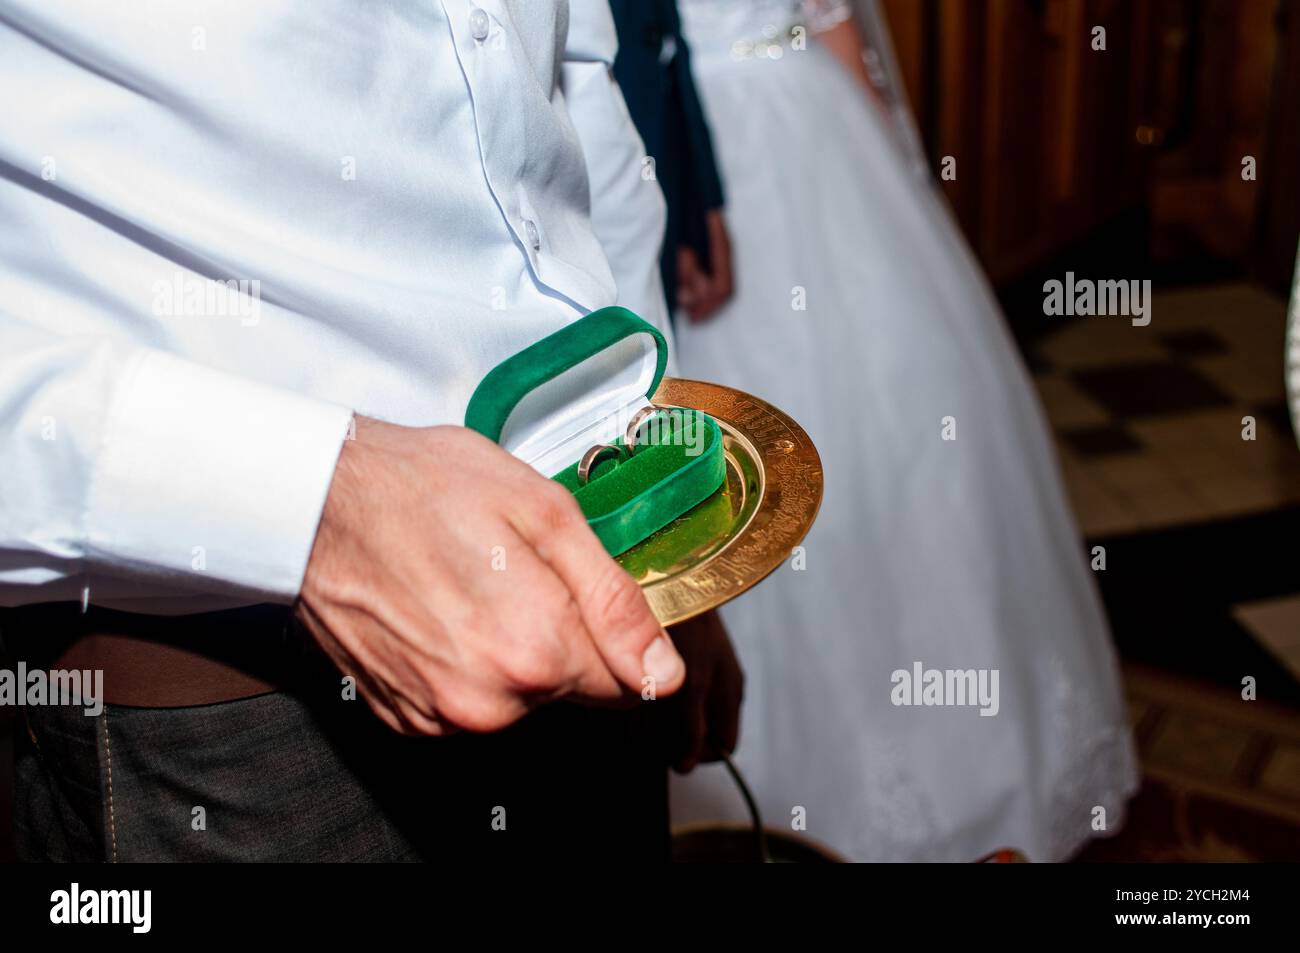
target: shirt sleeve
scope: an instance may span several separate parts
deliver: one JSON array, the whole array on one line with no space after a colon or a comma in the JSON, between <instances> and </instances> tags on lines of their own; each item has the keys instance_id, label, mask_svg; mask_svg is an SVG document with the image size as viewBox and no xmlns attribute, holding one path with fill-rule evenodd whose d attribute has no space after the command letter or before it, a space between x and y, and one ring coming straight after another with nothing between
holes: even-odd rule
<instances>
[{"instance_id":1,"label":"shirt sleeve","mask_svg":"<svg viewBox=\"0 0 1300 953\"><path fill-rule=\"evenodd\" d=\"M0 601L0 605L41 601L43 587L88 572L130 579L163 579L184 590L234 594L264 601L291 602L299 590L337 458L352 417L348 409L208 368L168 353L103 337L60 336L0 311Z\"/></svg>"},{"instance_id":2,"label":"shirt sleeve","mask_svg":"<svg viewBox=\"0 0 1300 953\"><path fill-rule=\"evenodd\" d=\"M674 345L659 266L667 215L663 193L612 72L618 41L608 0L574 0L570 5L569 31L562 74L563 96L586 160L590 190L592 228L607 257L618 289L618 303L637 313L663 331L670 345L670 367L675 365Z\"/></svg>"}]
</instances>

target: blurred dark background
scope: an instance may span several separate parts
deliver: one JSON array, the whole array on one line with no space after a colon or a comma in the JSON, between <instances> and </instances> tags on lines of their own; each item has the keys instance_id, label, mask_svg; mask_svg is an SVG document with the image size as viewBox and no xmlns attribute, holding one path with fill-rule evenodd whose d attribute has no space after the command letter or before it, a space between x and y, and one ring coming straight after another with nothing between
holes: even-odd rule
<instances>
[{"instance_id":1,"label":"blurred dark background","mask_svg":"<svg viewBox=\"0 0 1300 953\"><path fill-rule=\"evenodd\" d=\"M1300 7L1292 0L883 0L905 84L935 169L944 155L958 159L958 176L942 186L994 283L1004 287L1068 251L1092 244L1119 264L1147 261L1168 277L1193 274L1249 277L1282 294L1290 286L1300 225L1300 107ZM1098 52L1079 40L1099 25L1106 30L1106 49ZM1258 179L1247 183L1240 176L1245 155L1257 159Z\"/></svg>"}]
</instances>

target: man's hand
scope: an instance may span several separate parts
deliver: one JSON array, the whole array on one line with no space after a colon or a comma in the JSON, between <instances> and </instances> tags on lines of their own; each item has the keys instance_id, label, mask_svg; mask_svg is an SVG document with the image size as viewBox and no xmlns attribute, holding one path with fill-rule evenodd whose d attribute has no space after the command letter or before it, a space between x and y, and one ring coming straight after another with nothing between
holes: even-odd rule
<instances>
[{"instance_id":1,"label":"man's hand","mask_svg":"<svg viewBox=\"0 0 1300 953\"><path fill-rule=\"evenodd\" d=\"M678 249L677 302L687 313L692 322L699 323L708 319L729 300L734 291L730 241L722 211L713 208L706 213L706 223L710 269L705 271L692 247L683 246Z\"/></svg>"},{"instance_id":2,"label":"man's hand","mask_svg":"<svg viewBox=\"0 0 1300 953\"><path fill-rule=\"evenodd\" d=\"M702 761L719 761L722 752L733 752L738 742L740 713L744 684L744 676L726 631L717 612L713 611L674 626L669 632L679 651L686 660L687 672L685 690L663 704L659 720L670 762L679 773L687 773Z\"/></svg>"},{"instance_id":3,"label":"man's hand","mask_svg":"<svg viewBox=\"0 0 1300 953\"><path fill-rule=\"evenodd\" d=\"M646 675L654 678L656 694L671 695L684 682L684 664L631 578L606 554L569 493L480 435L461 427L409 428L358 418L355 439L346 442L337 466L295 611L342 673L355 676L363 696L383 721L402 733L437 735L456 729L491 731L506 727L537 705L563 696L598 703L638 698Z\"/></svg>"}]
</instances>

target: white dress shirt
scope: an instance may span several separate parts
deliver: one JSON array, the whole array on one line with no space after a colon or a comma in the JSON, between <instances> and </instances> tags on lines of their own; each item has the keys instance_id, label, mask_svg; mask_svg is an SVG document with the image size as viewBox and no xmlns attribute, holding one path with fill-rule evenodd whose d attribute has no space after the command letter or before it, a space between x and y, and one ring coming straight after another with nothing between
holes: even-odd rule
<instances>
[{"instance_id":1,"label":"white dress shirt","mask_svg":"<svg viewBox=\"0 0 1300 953\"><path fill-rule=\"evenodd\" d=\"M227 0L223 2L0 0L0 606L69 599L156 613L188 612L258 601L291 601L299 589L336 460L353 411L408 425L460 423L472 389L495 363L593 309L618 302L664 324L657 265L665 211L657 185L641 176L643 150L609 71L617 43L606 0L389 0ZM512 451L562 439L578 417L607 412L645 386L653 357L631 344L582 367L558 399L511 419Z\"/></svg>"}]
</instances>

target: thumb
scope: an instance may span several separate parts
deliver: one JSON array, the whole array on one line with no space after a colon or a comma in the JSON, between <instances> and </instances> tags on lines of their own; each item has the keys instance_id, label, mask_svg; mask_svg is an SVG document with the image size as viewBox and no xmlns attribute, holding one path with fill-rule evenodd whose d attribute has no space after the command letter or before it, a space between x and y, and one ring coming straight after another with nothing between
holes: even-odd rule
<instances>
[{"instance_id":1,"label":"thumb","mask_svg":"<svg viewBox=\"0 0 1300 953\"><path fill-rule=\"evenodd\" d=\"M592 640L604 664L623 685L638 693L651 684L656 695L670 695L682 686L686 673L685 663L650 608L638 585L606 552L586 522L576 502L569 495L561 518L540 519L535 527L526 523L518 528L572 594Z\"/></svg>"}]
</instances>

